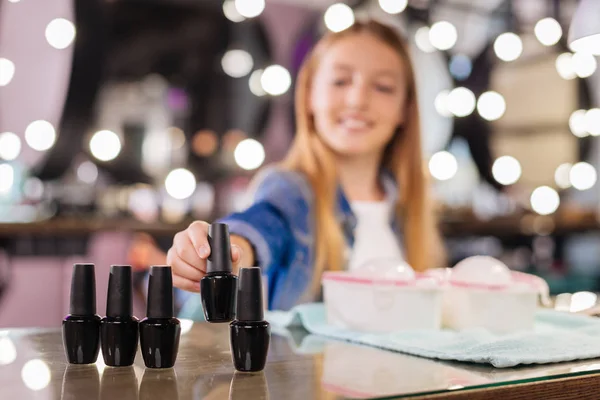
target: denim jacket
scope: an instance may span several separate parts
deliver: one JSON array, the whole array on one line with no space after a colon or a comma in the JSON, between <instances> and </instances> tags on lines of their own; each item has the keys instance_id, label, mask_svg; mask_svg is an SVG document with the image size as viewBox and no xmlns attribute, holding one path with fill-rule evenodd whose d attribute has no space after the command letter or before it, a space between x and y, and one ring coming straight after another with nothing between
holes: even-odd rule
<instances>
[{"instance_id":1,"label":"denim jacket","mask_svg":"<svg viewBox=\"0 0 600 400\"><path fill-rule=\"evenodd\" d=\"M244 237L253 245L258 265L262 268L268 283L268 309L288 310L297 304L316 300L310 289L313 273L315 242L315 230L313 219L314 194L309 183L301 173L270 167L260 173L255 180L257 182L251 205L245 211L232 214L220 220L229 226L230 233ZM337 197L337 215L342 227L347 243L346 260L354 241L354 231L357 221L342 190L338 186ZM381 181L389 200L395 202L397 195L396 183L388 173L382 173ZM400 246L400 231L392 214L390 223Z\"/></svg>"}]
</instances>

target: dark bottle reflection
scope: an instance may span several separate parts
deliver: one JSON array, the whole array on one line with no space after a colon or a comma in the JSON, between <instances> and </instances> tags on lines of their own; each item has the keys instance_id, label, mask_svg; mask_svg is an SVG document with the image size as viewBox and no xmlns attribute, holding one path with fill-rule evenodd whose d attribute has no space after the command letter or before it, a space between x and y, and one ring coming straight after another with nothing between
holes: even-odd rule
<instances>
[{"instance_id":1,"label":"dark bottle reflection","mask_svg":"<svg viewBox=\"0 0 600 400\"><path fill-rule=\"evenodd\" d=\"M229 371L228 373L221 373L201 375L194 384L192 396L193 400L217 400L226 399L229 395L231 379L232 379L232 375ZM252 397L246 397L249 399Z\"/></svg>"},{"instance_id":2,"label":"dark bottle reflection","mask_svg":"<svg viewBox=\"0 0 600 400\"><path fill-rule=\"evenodd\" d=\"M82 365L68 364L64 372L60 400L76 400L80 399L91 400L98 400L100 396L100 385L98 369L95 364Z\"/></svg>"},{"instance_id":3,"label":"dark bottle reflection","mask_svg":"<svg viewBox=\"0 0 600 400\"><path fill-rule=\"evenodd\" d=\"M255 373L250 373L238 372L236 371L233 376L230 387L229 400L243 400L247 399L260 400L265 400L270 398L266 377L263 371Z\"/></svg>"},{"instance_id":4,"label":"dark bottle reflection","mask_svg":"<svg viewBox=\"0 0 600 400\"><path fill-rule=\"evenodd\" d=\"M100 387L100 400L138 400L138 383L133 366L127 367L106 367L103 372Z\"/></svg>"},{"instance_id":5,"label":"dark bottle reflection","mask_svg":"<svg viewBox=\"0 0 600 400\"><path fill-rule=\"evenodd\" d=\"M178 399L178 392L177 377L174 369L145 369L140 386L139 400L157 400Z\"/></svg>"}]
</instances>

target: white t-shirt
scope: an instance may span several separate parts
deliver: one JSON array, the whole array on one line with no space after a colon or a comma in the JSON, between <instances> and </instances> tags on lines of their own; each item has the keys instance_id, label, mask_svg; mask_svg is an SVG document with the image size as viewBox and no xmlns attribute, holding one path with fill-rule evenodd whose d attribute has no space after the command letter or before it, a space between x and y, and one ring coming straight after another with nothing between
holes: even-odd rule
<instances>
[{"instance_id":1,"label":"white t-shirt","mask_svg":"<svg viewBox=\"0 0 600 400\"><path fill-rule=\"evenodd\" d=\"M390 218L393 212L393 204L389 201L370 202L356 201L350 203L351 208L357 219L357 224L354 232L355 236L354 245L350 252L350 256L348 264L348 270L353 270L359 268L369 261L379 259L384 259L388 261L405 261L400 244L390 225Z\"/></svg>"}]
</instances>

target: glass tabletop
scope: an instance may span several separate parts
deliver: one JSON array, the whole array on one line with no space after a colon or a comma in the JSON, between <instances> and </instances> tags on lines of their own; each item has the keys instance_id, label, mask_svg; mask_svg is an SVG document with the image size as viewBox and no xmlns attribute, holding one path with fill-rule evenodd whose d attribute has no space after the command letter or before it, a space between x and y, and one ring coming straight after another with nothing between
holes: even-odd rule
<instances>
[{"instance_id":1,"label":"glass tabletop","mask_svg":"<svg viewBox=\"0 0 600 400\"><path fill-rule=\"evenodd\" d=\"M173 369L157 370L145 368L139 350L133 367L117 368L104 366L101 353L96 363L85 366L68 365L65 360L60 329L20 329L0 331L0 399L109 399L113 400L144 399L290 399L403 398L444 393L470 393L479 388L501 387L509 384L556 379L600 372L600 360L594 360L512 368L497 369L486 365L452 362L443 362L310 335L301 330L273 333L266 369L262 373L236 373L232 365L227 324L194 323L182 319L183 333L176 365Z\"/></svg>"}]
</instances>

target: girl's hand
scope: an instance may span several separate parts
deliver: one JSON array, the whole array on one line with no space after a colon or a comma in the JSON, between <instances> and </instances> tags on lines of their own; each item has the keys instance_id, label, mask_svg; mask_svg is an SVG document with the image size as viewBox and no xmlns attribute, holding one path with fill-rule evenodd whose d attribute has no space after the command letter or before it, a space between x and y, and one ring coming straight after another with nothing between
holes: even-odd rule
<instances>
[{"instance_id":1,"label":"girl's hand","mask_svg":"<svg viewBox=\"0 0 600 400\"><path fill-rule=\"evenodd\" d=\"M200 292L200 281L206 274L206 261L211 251L208 240L209 224L203 221L195 221L187 229L176 234L172 245L167 254L167 265L172 266L173 278L173 283L175 287L188 291L196 292ZM237 271L242 253L241 248L235 244L231 245L231 257L235 271Z\"/></svg>"}]
</instances>

